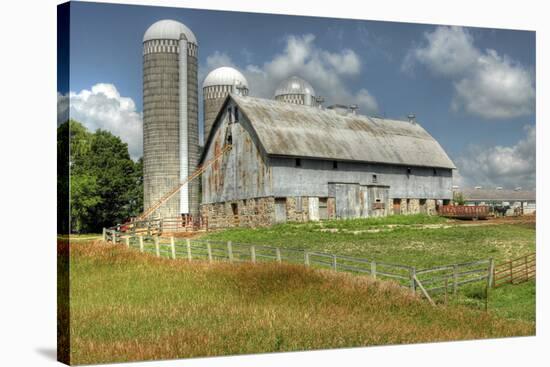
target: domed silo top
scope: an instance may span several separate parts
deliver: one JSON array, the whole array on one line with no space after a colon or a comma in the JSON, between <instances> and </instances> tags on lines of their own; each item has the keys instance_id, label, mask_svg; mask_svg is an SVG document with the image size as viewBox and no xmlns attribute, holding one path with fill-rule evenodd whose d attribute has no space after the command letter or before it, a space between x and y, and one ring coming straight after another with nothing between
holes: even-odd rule
<instances>
[{"instance_id":1,"label":"domed silo top","mask_svg":"<svg viewBox=\"0 0 550 367\"><path fill-rule=\"evenodd\" d=\"M248 83L245 77L237 70L231 67L219 67L208 74L204 80L203 84L203 88L214 86L220 86L225 85L232 86L236 84L240 84L248 90Z\"/></svg>"},{"instance_id":2,"label":"domed silo top","mask_svg":"<svg viewBox=\"0 0 550 367\"><path fill-rule=\"evenodd\" d=\"M293 76L281 82L275 92L275 97L286 95L304 95L308 94L315 97L315 92L312 86L306 81L296 76Z\"/></svg>"},{"instance_id":3,"label":"domed silo top","mask_svg":"<svg viewBox=\"0 0 550 367\"><path fill-rule=\"evenodd\" d=\"M143 42L154 40L179 40L182 33L184 34L188 42L192 43L197 44L197 40L195 36L191 30L186 26L178 21L170 20L160 20L151 25L146 31L143 38Z\"/></svg>"}]
</instances>

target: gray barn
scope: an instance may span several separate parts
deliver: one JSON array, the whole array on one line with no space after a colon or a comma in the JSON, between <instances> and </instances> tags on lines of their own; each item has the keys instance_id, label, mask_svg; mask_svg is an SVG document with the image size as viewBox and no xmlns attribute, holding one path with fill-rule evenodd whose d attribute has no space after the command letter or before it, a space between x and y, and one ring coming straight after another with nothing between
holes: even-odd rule
<instances>
[{"instance_id":1,"label":"gray barn","mask_svg":"<svg viewBox=\"0 0 550 367\"><path fill-rule=\"evenodd\" d=\"M209 160L227 144L232 144L232 150L221 159L206 169L202 176L202 195L201 214L210 228L234 226L248 226L269 225L277 222L380 216L397 213L435 213L436 203L452 199L452 177L454 165L437 141L416 122L383 119L364 116L339 109L327 109L230 94L220 109L205 144L199 163Z\"/></svg>"}]
</instances>

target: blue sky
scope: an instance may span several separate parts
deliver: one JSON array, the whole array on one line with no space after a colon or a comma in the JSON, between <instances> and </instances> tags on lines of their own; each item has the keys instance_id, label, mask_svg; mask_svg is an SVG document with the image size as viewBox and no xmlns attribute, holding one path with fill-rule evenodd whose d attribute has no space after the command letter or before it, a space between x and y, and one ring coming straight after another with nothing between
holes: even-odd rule
<instances>
[{"instance_id":1,"label":"blue sky","mask_svg":"<svg viewBox=\"0 0 550 367\"><path fill-rule=\"evenodd\" d=\"M186 24L195 34L199 43L199 84L211 68L229 64L241 70L249 81L251 95L270 97L281 78L295 74L305 77L328 103L358 103L361 113L400 118L414 112L422 126L438 140L458 166L457 185L514 186L534 187L535 163L535 105L535 32L471 28L453 28L403 23L214 11L90 3L72 3L70 65L71 115L92 128L107 128L128 142L133 157L140 156L141 149L142 73L142 36L148 26L160 19L174 19ZM96 111L117 110L99 120ZM59 88L61 98L70 92Z\"/></svg>"}]
</instances>

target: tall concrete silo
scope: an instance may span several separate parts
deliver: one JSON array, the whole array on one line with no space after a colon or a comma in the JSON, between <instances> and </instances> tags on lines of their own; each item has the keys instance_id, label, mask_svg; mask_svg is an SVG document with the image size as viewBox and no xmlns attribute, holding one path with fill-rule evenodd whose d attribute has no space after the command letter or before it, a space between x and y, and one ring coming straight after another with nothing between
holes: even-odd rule
<instances>
[{"instance_id":1,"label":"tall concrete silo","mask_svg":"<svg viewBox=\"0 0 550 367\"><path fill-rule=\"evenodd\" d=\"M161 20L151 25L144 34L143 41L143 113L144 209L148 208L187 177L196 169L199 157L198 130L198 83L197 78L198 64L197 60L198 44L195 36L191 30L182 23L172 20ZM199 196L199 181L194 180L155 212L152 216L169 217L178 217L183 214L198 216Z\"/></svg>"},{"instance_id":2,"label":"tall concrete silo","mask_svg":"<svg viewBox=\"0 0 550 367\"><path fill-rule=\"evenodd\" d=\"M206 142L215 119L225 99L230 92L237 93L244 96L248 95L249 89L247 79L237 70L230 67L220 67L210 72L206 77L203 83L204 129L203 141Z\"/></svg>"},{"instance_id":3,"label":"tall concrete silo","mask_svg":"<svg viewBox=\"0 0 550 367\"><path fill-rule=\"evenodd\" d=\"M316 106L317 104L314 90L310 83L296 76L292 76L287 79L282 81L277 88L274 96L275 100L290 103L311 106Z\"/></svg>"}]
</instances>

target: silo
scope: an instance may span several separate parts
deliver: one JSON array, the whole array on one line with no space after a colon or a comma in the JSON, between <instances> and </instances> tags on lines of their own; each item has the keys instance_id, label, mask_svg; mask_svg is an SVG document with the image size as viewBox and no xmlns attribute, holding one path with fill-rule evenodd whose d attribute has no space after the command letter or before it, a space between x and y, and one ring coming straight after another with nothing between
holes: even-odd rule
<instances>
[{"instance_id":1,"label":"silo","mask_svg":"<svg viewBox=\"0 0 550 367\"><path fill-rule=\"evenodd\" d=\"M192 31L182 23L172 20L161 20L151 25L144 34L143 41L143 129L144 209L148 208L190 175L197 167L199 155L198 132L198 85L197 76L198 64L197 59L198 43ZM169 217L178 217L182 214L198 216L199 196L199 181L194 180L155 212L152 216Z\"/></svg>"},{"instance_id":2,"label":"silo","mask_svg":"<svg viewBox=\"0 0 550 367\"><path fill-rule=\"evenodd\" d=\"M274 98L279 101L296 104L311 106L316 106L315 92L310 83L296 76L291 76L291 77L281 82L275 92Z\"/></svg>"},{"instance_id":3,"label":"silo","mask_svg":"<svg viewBox=\"0 0 550 367\"><path fill-rule=\"evenodd\" d=\"M204 132L203 137L203 141L205 144L215 119L225 99L230 92L237 93L243 96L247 96L249 91L247 80L238 70L230 67L220 67L210 72L206 77L203 83Z\"/></svg>"}]
</instances>

